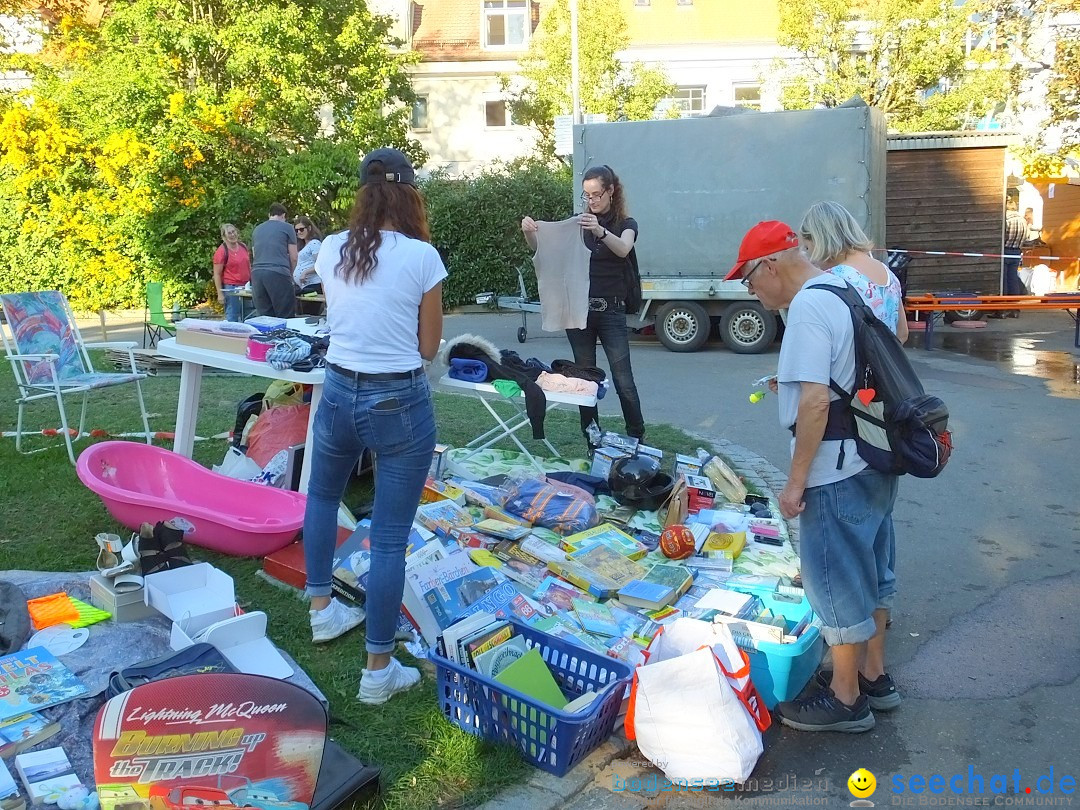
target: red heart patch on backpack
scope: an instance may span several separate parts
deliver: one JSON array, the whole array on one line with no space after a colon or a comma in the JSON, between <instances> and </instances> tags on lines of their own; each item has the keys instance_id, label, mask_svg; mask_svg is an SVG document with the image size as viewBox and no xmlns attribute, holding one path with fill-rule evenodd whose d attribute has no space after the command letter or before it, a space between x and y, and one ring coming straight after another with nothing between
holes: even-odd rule
<instances>
[{"instance_id":1,"label":"red heart patch on backpack","mask_svg":"<svg viewBox=\"0 0 1080 810\"><path fill-rule=\"evenodd\" d=\"M864 406L868 406L874 399L876 395L876 389L870 388L865 388L857 391L856 396Z\"/></svg>"}]
</instances>

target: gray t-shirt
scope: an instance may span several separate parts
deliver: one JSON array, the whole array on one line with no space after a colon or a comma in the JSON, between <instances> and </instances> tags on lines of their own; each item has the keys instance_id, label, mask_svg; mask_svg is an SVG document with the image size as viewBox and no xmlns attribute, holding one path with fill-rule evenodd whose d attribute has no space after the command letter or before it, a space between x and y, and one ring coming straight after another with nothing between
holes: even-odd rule
<instances>
[{"instance_id":1,"label":"gray t-shirt","mask_svg":"<svg viewBox=\"0 0 1080 810\"><path fill-rule=\"evenodd\" d=\"M291 277L292 273L288 247L297 244L296 232L292 225L282 220L269 219L257 225L252 234L252 247L254 256L251 268L252 272L261 271L277 272Z\"/></svg>"},{"instance_id":2,"label":"gray t-shirt","mask_svg":"<svg viewBox=\"0 0 1080 810\"><path fill-rule=\"evenodd\" d=\"M851 391L855 381L854 336L850 310L840 298L826 291L816 291L808 288L827 284L843 288L847 282L835 276L824 274L807 281L791 302L780 352L778 371L778 394L780 423L786 430L797 421L801 382L819 383L828 386L831 377L845 391ZM854 440L846 440L844 464L840 470L836 468L842 441L822 441L811 464L806 486L813 487L835 482L855 475L867 466L857 452ZM839 399L838 395L830 390L830 400ZM790 447L794 453L794 437Z\"/></svg>"}]
</instances>

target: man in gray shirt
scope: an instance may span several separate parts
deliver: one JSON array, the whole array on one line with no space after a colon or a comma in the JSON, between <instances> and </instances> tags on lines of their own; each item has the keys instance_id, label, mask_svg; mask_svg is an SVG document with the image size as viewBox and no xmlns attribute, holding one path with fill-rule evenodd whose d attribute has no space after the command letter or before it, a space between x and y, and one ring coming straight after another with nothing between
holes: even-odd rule
<instances>
[{"instance_id":1,"label":"man in gray shirt","mask_svg":"<svg viewBox=\"0 0 1080 810\"><path fill-rule=\"evenodd\" d=\"M290 318L295 315L296 301L292 274L297 262L297 237L293 226L286 221L287 209L279 203L273 203L269 209L269 218L254 229L252 236L253 259L251 273L253 304L258 315Z\"/></svg>"},{"instance_id":2,"label":"man in gray shirt","mask_svg":"<svg viewBox=\"0 0 1080 810\"><path fill-rule=\"evenodd\" d=\"M833 673L822 673L816 681L821 690L805 699L781 702L776 711L782 724L804 731L865 732L875 725L874 711L890 711L902 700L885 668L884 632L895 591L895 542L892 515L899 477L870 469L857 452L844 401L830 389L833 381L846 392L856 388L854 328L847 304L819 286L846 286L846 281L816 268L799 246L798 236L784 222L760 222L744 237L736 265L726 278L737 278L769 309L789 308L777 371L780 424L793 433L791 466L785 488L779 496L780 511L787 520L800 516L800 567L805 592L832 653Z\"/></svg>"}]
</instances>

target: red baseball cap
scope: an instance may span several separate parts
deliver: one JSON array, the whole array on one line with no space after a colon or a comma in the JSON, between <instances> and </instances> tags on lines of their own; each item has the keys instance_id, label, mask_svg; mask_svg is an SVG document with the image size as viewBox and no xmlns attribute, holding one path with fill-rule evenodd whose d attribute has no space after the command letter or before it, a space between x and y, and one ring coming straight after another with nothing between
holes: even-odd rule
<instances>
[{"instance_id":1,"label":"red baseball cap","mask_svg":"<svg viewBox=\"0 0 1080 810\"><path fill-rule=\"evenodd\" d=\"M794 247L799 245L798 235L787 225L779 221L764 221L758 223L746 233L740 245L737 262L723 280L730 280L741 278L743 267L749 261Z\"/></svg>"}]
</instances>

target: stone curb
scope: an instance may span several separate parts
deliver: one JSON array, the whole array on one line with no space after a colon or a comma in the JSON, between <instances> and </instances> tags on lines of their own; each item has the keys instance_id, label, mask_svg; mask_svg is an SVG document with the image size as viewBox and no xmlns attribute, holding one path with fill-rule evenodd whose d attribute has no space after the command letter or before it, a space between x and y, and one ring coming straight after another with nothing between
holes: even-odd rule
<instances>
[{"instance_id":1,"label":"stone curb","mask_svg":"<svg viewBox=\"0 0 1080 810\"><path fill-rule=\"evenodd\" d=\"M476 809L485 810L638 810L647 806L647 797L611 792L610 773L605 781L605 772L615 760L624 759L636 749L636 745L625 738L621 725L617 725L611 737L562 778L538 770L521 785L511 788ZM786 485L786 475L761 456L740 445L720 437L690 433L691 437L713 447L726 458L745 481L762 491L776 495ZM797 524L788 523L791 541L797 545Z\"/></svg>"}]
</instances>

